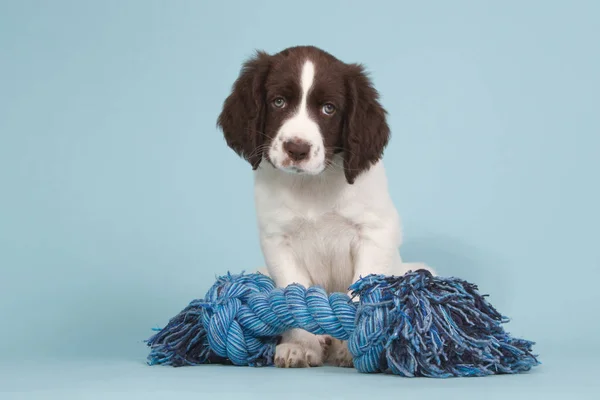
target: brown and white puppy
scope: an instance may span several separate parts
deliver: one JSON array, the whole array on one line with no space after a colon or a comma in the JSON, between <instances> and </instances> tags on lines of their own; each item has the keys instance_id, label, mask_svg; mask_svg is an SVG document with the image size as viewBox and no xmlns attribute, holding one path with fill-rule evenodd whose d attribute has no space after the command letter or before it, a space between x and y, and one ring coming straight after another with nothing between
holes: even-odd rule
<instances>
[{"instance_id":1,"label":"brown and white puppy","mask_svg":"<svg viewBox=\"0 0 600 400\"><path fill-rule=\"evenodd\" d=\"M250 163L254 171L254 193L261 247L266 263L266 271L281 288L295 282L305 286L318 285L329 291L347 291L352 282L371 273L397 275L416 268L428 268L424 265L403 263L399 253L401 238L400 218L389 194L382 156L390 137L385 111L379 101L379 96L361 65L344 63L325 51L311 46L297 46L272 55L260 51L245 63L217 120L229 147ZM276 349L275 364L280 367L321 366L328 356L338 366L352 366L352 359L345 345L328 337L319 337L302 330L292 330L285 334Z\"/></svg>"}]
</instances>

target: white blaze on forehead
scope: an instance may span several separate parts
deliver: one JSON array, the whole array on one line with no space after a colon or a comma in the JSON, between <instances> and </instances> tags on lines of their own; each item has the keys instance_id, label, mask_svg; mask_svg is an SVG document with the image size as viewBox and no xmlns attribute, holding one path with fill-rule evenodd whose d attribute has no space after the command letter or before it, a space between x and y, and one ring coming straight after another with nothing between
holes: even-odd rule
<instances>
[{"instance_id":1,"label":"white blaze on forehead","mask_svg":"<svg viewBox=\"0 0 600 400\"><path fill-rule=\"evenodd\" d=\"M304 64L302 69L300 82L302 94L300 104L299 114L307 114L307 101L309 92L313 85L314 80L315 72L314 64L308 59Z\"/></svg>"}]
</instances>

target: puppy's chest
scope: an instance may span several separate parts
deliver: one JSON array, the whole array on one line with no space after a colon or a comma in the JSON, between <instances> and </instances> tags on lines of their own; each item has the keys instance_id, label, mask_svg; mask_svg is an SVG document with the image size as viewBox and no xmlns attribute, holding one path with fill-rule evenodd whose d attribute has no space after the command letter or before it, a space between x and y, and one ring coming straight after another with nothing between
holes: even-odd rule
<instances>
[{"instance_id":1,"label":"puppy's chest","mask_svg":"<svg viewBox=\"0 0 600 400\"><path fill-rule=\"evenodd\" d=\"M345 242L349 242L358 233L355 225L338 213L334 211L319 214L315 213L297 214L285 221L281 221L281 228L283 232L291 242L298 242L311 243L315 246L320 247L331 247L331 242L337 243L341 245Z\"/></svg>"},{"instance_id":2,"label":"puppy's chest","mask_svg":"<svg viewBox=\"0 0 600 400\"><path fill-rule=\"evenodd\" d=\"M271 195L271 212L267 212L267 223L272 228L287 236L290 241L312 242L316 245L329 246L329 242L333 241L339 243L351 240L357 233L357 225L348 216L346 212L348 208L339 196L332 196L327 193L306 193L295 191L281 191Z\"/></svg>"}]
</instances>

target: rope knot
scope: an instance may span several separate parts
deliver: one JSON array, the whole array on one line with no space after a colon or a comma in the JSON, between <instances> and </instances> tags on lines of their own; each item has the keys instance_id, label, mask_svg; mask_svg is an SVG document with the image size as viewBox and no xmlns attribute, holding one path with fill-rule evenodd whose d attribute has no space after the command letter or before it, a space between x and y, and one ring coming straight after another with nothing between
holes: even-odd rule
<instances>
[{"instance_id":1,"label":"rope knot","mask_svg":"<svg viewBox=\"0 0 600 400\"><path fill-rule=\"evenodd\" d=\"M273 352L273 340L267 340L254 336L240 321L248 312L248 303L252 296L262 293L269 293L275 288L274 283L271 279L261 274L251 275L235 275L228 274L217 279L216 283L209 289L205 298L204 311L202 321L205 328L209 345L216 355L227 359L236 365L244 365L253 364L261 356L269 359Z\"/></svg>"}]
</instances>

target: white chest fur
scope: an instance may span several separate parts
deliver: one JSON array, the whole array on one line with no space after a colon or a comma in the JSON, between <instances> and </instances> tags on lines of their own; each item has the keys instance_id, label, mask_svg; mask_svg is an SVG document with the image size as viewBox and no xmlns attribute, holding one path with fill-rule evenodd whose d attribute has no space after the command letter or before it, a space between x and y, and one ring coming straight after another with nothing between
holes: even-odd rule
<instances>
[{"instance_id":1,"label":"white chest fur","mask_svg":"<svg viewBox=\"0 0 600 400\"><path fill-rule=\"evenodd\" d=\"M255 198L261 244L268 271L279 287L298 282L305 285L319 285L330 291L345 291L354 280L369 273L394 273L401 262L398 250L400 243L400 225L396 210L387 192L387 185L382 164L376 165L352 185L347 184L341 168L331 168L317 176L294 175L277 170L268 164L263 164L255 173Z\"/></svg>"}]
</instances>

